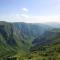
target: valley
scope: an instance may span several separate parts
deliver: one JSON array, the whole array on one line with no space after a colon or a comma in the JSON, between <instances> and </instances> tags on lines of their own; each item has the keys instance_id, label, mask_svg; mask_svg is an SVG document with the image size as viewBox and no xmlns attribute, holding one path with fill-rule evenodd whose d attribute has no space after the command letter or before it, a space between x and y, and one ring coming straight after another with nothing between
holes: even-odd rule
<instances>
[{"instance_id":1,"label":"valley","mask_svg":"<svg viewBox=\"0 0 60 60\"><path fill-rule=\"evenodd\" d=\"M8 22L0 21L0 60L60 60L60 28L56 28L50 25L43 24L31 23L17 22L12 22L14 23Z\"/></svg>"}]
</instances>

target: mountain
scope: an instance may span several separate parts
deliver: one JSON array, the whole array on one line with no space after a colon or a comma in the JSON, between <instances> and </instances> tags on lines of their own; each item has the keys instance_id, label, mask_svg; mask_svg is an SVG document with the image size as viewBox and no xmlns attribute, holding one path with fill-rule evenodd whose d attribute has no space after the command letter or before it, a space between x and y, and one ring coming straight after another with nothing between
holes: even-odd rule
<instances>
[{"instance_id":1,"label":"mountain","mask_svg":"<svg viewBox=\"0 0 60 60\"><path fill-rule=\"evenodd\" d=\"M10 60L8 59L12 60L16 60L16 58L19 60L31 60L29 59L36 60L60 60L60 28L46 24L36 23L30 23L18 22L14 22L12 23L8 22L0 21L0 60Z\"/></svg>"},{"instance_id":2,"label":"mountain","mask_svg":"<svg viewBox=\"0 0 60 60\"><path fill-rule=\"evenodd\" d=\"M60 36L60 29L54 29L50 31L47 31L42 35L38 37L35 39L34 40L32 43L34 44L38 43L36 44L46 45L47 44L48 45L59 42L59 41L55 39L58 39ZM54 43L54 41L55 41L55 42Z\"/></svg>"},{"instance_id":3,"label":"mountain","mask_svg":"<svg viewBox=\"0 0 60 60\"><path fill-rule=\"evenodd\" d=\"M55 28L60 28L60 23L54 22L52 22L48 23L50 22L46 23L45 24Z\"/></svg>"},{"instance_id":4,"label":"mountain","mask_svg":"<svg viewBox=\"0 0 60 60\"><path fill-rule=\"evenodd\" d=\"M12 27L10 23L2 22L0 22L0 58L3 57L7 56L5 57L10 56L11 56L15 54L16 52L16 47L17 45L15 39L13 37L13 32Z\"/></svg>"},{"instance_id":5,"label":"mountain","mask_svg":"<svg viewBox=\"0 0 60 60\"><path fill-rule=\"evenodd\" d=\"M33 45L30 50L32 52L33 52L34 59L36 57L34 55L37 54L36 56L41 57L42 58L38 58L40 59L43 58L42 60L44 59L47 60L60 60L60 28L55 28L57 29L53 29L49 31L47 31L43 34L35 39L34 39L32 43ZM38 59L37 57L36 58Z\"/></svg>"},{"instance_id":6,"label":"mountain","mask_svg":"<svg viewBox=\"0 0 60 60\"><path fill-rule=\"evenodd\" d=\"M34 39L32 43L33 45L34 46L47 46L45 45L50 46L55 44L59 44L60 42L60 29L52 29L54 30L47 31L40 36ZM37 48L38 48L39 47L37 47Z\"/></svg>"},{"instance_id":7,"label":"mountain","mask_svg":"<svg viewBox=\"0 0 60 60\"><path fill-rule=\"evenodd\" d=\"M30 48L32 45L32 43L31 42L37 37L43 34L45 31L50 30L53 28L49 26L44 24L35 24L29 23L19 22L21 23L17 22L12 23L8 22L0 21L0 58L4 57L8 57L18 55L16 56L26 53L24 52L28 53Z\"/></svg>"},{"instance_id":8,"label":"mountain","mask_svg":"<svg viewBox=\"0 0 60 60\"><path fill-rule=\"evenodd\" d=\"M47 30L49 30L53 28L47 25L42 24L38 24L26 23L20 22L22 23L13 23L13 27L15 27L14 30L17 34L17 35L21 35L23 39L24 37L26 40L30 39L30 41L33 37L33 39L37 37L38 36L39 36L45 32ZM17 31L18 29L19 33Z\"/></svg>"}]
</instances>

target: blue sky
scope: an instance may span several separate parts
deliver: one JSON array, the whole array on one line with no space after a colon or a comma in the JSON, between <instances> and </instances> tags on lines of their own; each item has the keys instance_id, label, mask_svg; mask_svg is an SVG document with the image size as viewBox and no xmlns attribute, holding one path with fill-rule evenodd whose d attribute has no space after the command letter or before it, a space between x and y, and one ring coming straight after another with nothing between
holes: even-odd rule
<instances>
[{"instance_id":1,"label":"blue sky","mask_svg":"<svg viewBox=\"0 0 60 60\"><path fill-rule=\"evenodd\" d=\"M0 22L1 20L5 21L14 22L12 21L18 22L16 21L21 22L34 22L32 23L37 22L59 22L60 20L60 0L0 0Z\"/></svg>"}]
</instances>

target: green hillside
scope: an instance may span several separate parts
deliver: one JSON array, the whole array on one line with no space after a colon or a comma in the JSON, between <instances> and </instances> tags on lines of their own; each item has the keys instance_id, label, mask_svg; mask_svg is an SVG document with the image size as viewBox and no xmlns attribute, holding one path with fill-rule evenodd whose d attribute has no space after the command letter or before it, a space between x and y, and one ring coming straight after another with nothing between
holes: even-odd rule
<instances>
[{"instance_id":1,"label":"green hillside","mask_svg":"<svg viewBox=\"0 0 60 60\"><path fill-rule=\"evenodd\" d=\"M0 60L10 60L8 59L13 60L60 60L60 29L56 28L51 28L53 27L43 24L39 24L25 23L22 22L18 23L20 22L15 23L3 22L4 21L0 22Z\"/></svg>"},{"instance_id":2,"label":"green hillside","mask_svg":"<svg viewBox=\"0 0 60 60\"><path fill-rule=\"evenodd\" d=\"M33 55L37 54L37 55L42 57L42 59L40 60L60 60L60 29L53 29L53 30L45 32L42 36L38 37L35 39L34 40L32 43L33 43L33 47L31 47L31 52L33 52ZM36 58L38 59L37 56Z\"/></svg>"},{"instance_id":3,"label":"green hillside","mask_svg":"<svg viewBox=\"0 0 60 60\"><path fill-rule=\"evenodd\" d=\"M13 33L11 24L3 22L1 23L0 21L0 58L6 57L10 56L14 56L12 55L16 54L16 49L17 51L16 47L17 45L14 38L13 37ZM2 59L0 59L0 60L1 60Z\"/></svg>"},{"instance_id":4,"label":"green hillside","mask_svg":"<svg viewBox=\"0 0 60 60\"><path fill-rule=\"evenodd\" d=\"M12 23L0 21L0 58L5 58L15 56L19 56L20 57L21 56L26 56L24 55L29 54L29 50L32 45L32 41L37 37L44 33L46 31L50 29L51 29L51 27L43 24L31 24L20 22L22 23ZM24 57L22 57L22 58L23 58Z\"/></svg>"}]
</instances>

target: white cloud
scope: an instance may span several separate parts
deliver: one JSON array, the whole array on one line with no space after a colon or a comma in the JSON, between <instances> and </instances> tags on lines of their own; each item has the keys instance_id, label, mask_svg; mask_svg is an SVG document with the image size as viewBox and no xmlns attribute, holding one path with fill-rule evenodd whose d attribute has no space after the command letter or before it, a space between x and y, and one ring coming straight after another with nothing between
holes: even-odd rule
<instances>
[{"instance_id":1,"label":"white cloud","mask_svg":"<svg viewBox=\"0 0 60 60\"><path fill-rule=\"evenodd\" d=\"M28 18L29 16L25 14L21 14L22 17Z\"/></svg>"},{"instance_id":2,"label":"white cloud","mask_svg":"<svg viewBox=\"0 0 60 60\"><path fill-rule=\"evenodd\" d=\"M35 16L31 18L30 18L27 20L25 21L32 23L41 23L52 22L56 22L60 23L60 16Z\"/></svg>"},{"instance_id":3,"label":"white cloud","mask_svg":"<svg viewBox=\"0 0 60 60\"><path fill-rule=\"evenodd\" d=\"M22 8L23 11L28 12L28 9L26 8Z\"/></svg>"},{"instance_id":4,"label":"white cloud","mask_svg":"<svg viewBox=\"0 0 60 60\"><path fill-rule=\"evenodd\" d=\"M27 15L23 14L19 15L21 14L14 14L14 15L2 17L0 15L0 20L2 21L15 22L21 22L34 23L41 23L52 22L56 22L60 23L60 16L33 16L31 17Z\"/></svg>"}]
</instances>

